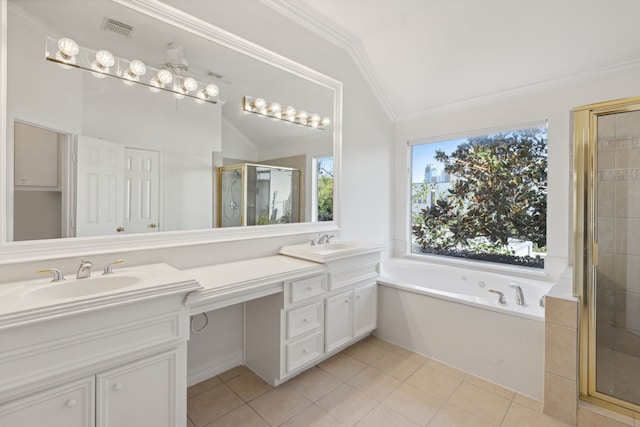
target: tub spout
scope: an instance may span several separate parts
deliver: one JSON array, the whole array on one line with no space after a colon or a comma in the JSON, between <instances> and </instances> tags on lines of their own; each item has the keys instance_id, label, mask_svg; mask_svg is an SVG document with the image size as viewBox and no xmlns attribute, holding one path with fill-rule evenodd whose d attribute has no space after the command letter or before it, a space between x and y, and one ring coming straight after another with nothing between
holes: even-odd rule
<instances>
[{"instance_id":1,"label":"tub spout","mask_svg":"<svg viewBox=\"0 0 640 427\"><path fill-rule=\"evenodd\" d=\"M509 286L514 289L515 289L516 295L516 301L517 305L523 306L525 305L525 301L523 292L521 288L518 284L514 283L510 283Z\"/></svg>"},{"instance_id":2,"label":"tub spout","mask_svg":"<svg viewBox=\"0 0 640 427\"><path fill-rule=\"evenodd\" d=\"M498 303L503 304L507 303L506 302L506 299L503 293L494 289L490 289L487 291L498 294Z\"/></svg>"}]
</instances>

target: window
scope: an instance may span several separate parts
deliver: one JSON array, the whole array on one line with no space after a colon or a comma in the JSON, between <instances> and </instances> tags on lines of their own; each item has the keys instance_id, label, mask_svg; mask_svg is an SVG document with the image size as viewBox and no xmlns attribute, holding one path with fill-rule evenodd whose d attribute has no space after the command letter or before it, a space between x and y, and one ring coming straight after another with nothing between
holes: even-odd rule
<instances>
[{"instance_id":1,"label":"window","mask_svg":"<svg viewBox=\"0 0 640 427\"><path fill-rule=\"evenodd\" d=\"M412 145L411 230L412 253L448 256L540 268L544 268L544 256L546 251L547 155L547 126L534 127L478 136L425 143L419 141Z\"/></svg>"},{"instance_id":2,"label":"window","mask_svg":"<svg viewBox=\"0 0 640 427\"><path fill-rule=\"evenodd\" d=\"M333 157L316 158L315 170L316 168L316 190L317 212L317 221L333 221L333 177L334 173L333 168Z\"/></svg>"}]
</instances>

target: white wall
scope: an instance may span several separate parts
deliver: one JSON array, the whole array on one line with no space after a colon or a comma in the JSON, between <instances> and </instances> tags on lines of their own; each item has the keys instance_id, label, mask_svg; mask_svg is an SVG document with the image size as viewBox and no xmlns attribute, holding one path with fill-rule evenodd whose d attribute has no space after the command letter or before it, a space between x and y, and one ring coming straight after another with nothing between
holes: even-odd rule
<instances>
[{"instance_id":1,"label":"white wall","mask_svg":"<svg viewBox=\"0 0 640 427\"><path fill-rule=\"evenodd\" d=\"M394 248L396 255L405 253L409 226L405 211L408 183L408 176L400 171L407 171L407 141L468 131L506 126L548 119L548 156L549 166L547 246L548 252L545 269L550 278L555 280L571 261L571 227L572 203L571 199L572 177L572 165L571 148L573 131L572 126L572 108L596 102L638 95L640 91L640 70L632 68L598 75L585 75L535 88L523 89L519 93L503 94L500 99L487 99L472 106L466 105L446 111L437 111L402 121L396 125L395 140L395 187L394 215L396 219L394 229Z\"/></svg>"}]
</instances>

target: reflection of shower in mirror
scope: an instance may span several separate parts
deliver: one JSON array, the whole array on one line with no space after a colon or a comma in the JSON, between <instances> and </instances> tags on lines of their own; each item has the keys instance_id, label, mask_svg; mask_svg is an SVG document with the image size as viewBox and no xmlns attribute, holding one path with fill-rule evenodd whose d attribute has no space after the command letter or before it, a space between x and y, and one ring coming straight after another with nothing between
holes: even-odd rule
<instances>
[{"instance_id":1,"label":"reflection of shower in mirror","mask_svg":"<svg viewBox=\"0 0 640 427\"><path fill-rule=\"evenodd\" d=\"M224 227L247 225L257 225L278 224L300 222L301 218L300 205L300 169L244 163L220 168L220 216L219 226Z\"/></svg>"},{"instance_id":2,"label":"reflection of shower in mirror","mask_svg":"<svg viewBox=\"0 0 640 427\"><path fill-rule=\"evenodd\" d=\"M222 174L222 183L224 190L221 192L223 197L222 209L223 211L222 226L225 227L242 225L240 208L241 190L241 184L242 182L240 169L234 169L230 171L224 171Z\"/></svg>"}]
</instances>

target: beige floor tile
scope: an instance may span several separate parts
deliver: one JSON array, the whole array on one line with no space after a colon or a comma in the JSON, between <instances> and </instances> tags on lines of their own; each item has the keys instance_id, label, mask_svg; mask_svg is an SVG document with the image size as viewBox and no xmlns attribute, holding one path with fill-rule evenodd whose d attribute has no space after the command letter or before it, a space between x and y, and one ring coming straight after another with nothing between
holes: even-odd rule
<instances>
[{"instance_id":1,"label":"beige floor tile","mask_svg":"<svg viewBox=\"0 0 640 427\"><path fill-rule=\"evenodd\" d=\"M375 345L387 352L393 351L394 347L396 347L395 345L381 339L373 335L371 335L365 339L369 342L370 342Z\"/></svg>"},{"instance_id":2,"label":"beige floor tile","mask_svg":"<svg viewBox=\"0 0 640 427\"><path fill-rule=\"evenodd\" d=\"M378 346L374 344L368 340L362 340L357 343L351 346L344 351L347 354L367 364L371 364L387 353L387 352Z\"/></svg>"},{"instance_id":3,"label":"beige floor tile","mask_svg":"<svg viewBox=\"0 0 640 427\"><path fill-rule=\"evenodd\" d=\"M187 404L188 414L196 427L201 427L227 413L244 403L226 384L221 384L213 388L203 392L187 400Z\"/></svg>"},{"instance_id":4,"label":"beige floor tile","mask_svg":"<svg viewBox=\"0 0 640 427\"><path fill-rule=\"evenodd\" d=\"M318 365L319 368L329 373L340 380L345 381L352 377L366 367L366 366L363 362L343 353L339 353L324 361Z\"/></svg>"},{"instance_id":5,"label":"beige floor tile","mask_svg":"<svg viewBox=\"0 0 640 427\"><path fill-rule=\"evenodd\" d=\"M281 426L284 427L340 427L345 425L317 406L315 405L311 405L290 419Z\"/></svg>"},{"instance_id":6,"label":"beige floor tile","mask_svg":"<svg viewBox=\"0 0 640 427\"><path fill-rule=\"evenodd\" d=\"M514 398L516 393L512 390L506 388L476 376L469 374L465 374L464 379L465 382L481 388L485 390L503 397L510 400Z\"/></svg>"},{"instance_id":7,"label":"beige floor tile","mask_svg":"<svg viewBox=\"0 0 640 427\"><path fill-rule=\"evenodd\" d=\"M468 374L463 371L446 364L434 359L429 359L426 365L431 368L436 369L449 375L457 378L464 379Z\"/></svg>"},{"instance_id":8,"label":"beige floor tile","mask_svg":"<svg viewBox=\"0 0 640 427\"><path fill-rule=\"evenodd\" d=\"M440 408L443 406L444 402L439 400L422 390L414 386L405 383L396 389L388 398L383 401L383 405L392 409L418 425L424 425L433 418Z\"/></svg>"},{"instance_id":9,"label":"beige floor tile","mask_svg":"<svg viewBox=\"0 0 640 427\"><path fill-rule=\"evenodd\" d=\"M397 353L391 352L383 356L371 365L374 367L380 369L397 378L403 381L405 380L413 373L422 366L419 362L414 361Z\"/></svg>"},{"instance_id":10,"label":"beige floor tile","mask_svg":"<svg viewBox=\"0 0 640 427\"><path fill-rule=\"evenodd\" d=\"M245 373L250 372L250 371L246 366L242 365L235 367L220 374L217 376L223 381L228 381L235 377Z\"/></svg>"},{"instance_id":11,"label":"beige floor tile","mask_svg":"<svg viewBox=\"0 0 640 427\"><path fill-rule=\"evenodd\" d=\"M244 401L249 401L273 388L273 387L253 372L249 371L233 378L227 382L227 385L239 395Z\"/></svg>"},{"instance_id":12,"label":"beige floor tile","mask_svg":"<svg viewBox=\"0 0 640 427\"><path fill-rule=\"evenodd\" d=\"M288 420L309 406L311 402L303 396L295 391L292 387L287 387L286 384L269 391L248 403L254 410L272 425L278 426Z\"/></svg>"},{"instance_id":13,"label":"beige floor tile","mask_svg":"<svg viewBox=\"0 0 640 427\"><path fill-rule=\"evenodd\" d=\"M447 400L456 390L462 382L462 380L447 374L441 371L425 365L420 368L409 377L406 381L406 383L413 385L441 400Z\"/></svg>"},{"instance_id":14,"label":"beige floor tile","mask_svg":"<svg viewBox=\"0 0 640 427\"><path fill-rule=\"evenodd\" d=\"M287 384L312 402L316 401L342 384L342 382L333 376L322 370L317 367L313 367L295 377L287 382Z\"/></svg>"},{"instance_id":15,"label":"beige floor tile","mask_svg":"<svg viewBox=\"0 0 640 427\"><path fill-rule=\"evenodd\" d=\"M495 426L466 411L460 409L452 405L446 404L427 425L429 427L495 427ZM536 427L541 427L544 425L540 425Z\"/></svg>"},{"instance_id":16,"label":"beige floor tile","mask_svg":"<svg viewBox=\"0 0 640 427\"><path fill-rule=\"evenodd\" d=\"M424 365L425 364L429 363L432 359L428 357L418 353L413 352L409 358L410 359Z\"/></svg>"},{"instance_id":17,"label":"beige floor tile","mask_svg":"<svg viewBox=\"0 0 640 427\"><path fill-rule=\"evenodd\" d=\"M370 427L418 427L422 424L417 424L412 422L392 409L382 406L378 406L370 412L361 420L355 426Z\"/></svg>"},{"instance_id":18,"label":"beige floor tile","mask_svg":"<svg viewBox=\"0 0 640 427\"><path fill-rule=\"evenodd\" d=\"M187 389L187 397L189 398L194 396L202 392L210 389L222 383L221 379L215 376L192 386Z\"/></svg>"},{"instance_id":19,"label":"beige floor tile","mask_svg":"<svg viewBox=\"0 0 640 427\"><path fill-rule=\"evenodd\" d=\"M473 414L492 424L497 425L502 421L511 403L510 400L473 385L464 382L449 399L448 403Z\"/></svg>"},{"instance_id":20,"label":"beige floor tile","mask_svg":"<svg viewBox=\"0 0 640 427\"><path fill-rule=\"evenodd\" d=\"M269 427L269 424L247 404L244 404L219 418L212 423L207 425L206 427Z\"/></svg>"},{"instance_id":21,"label":"beige floor tile","mask_svg":"<svg viewBox=\"0 0 640 427\"><path fill-rule=\"evenodd\" d=\"M380 401L387 397L392 392L401 384L400 380L390 375L379 369L369 366L357 374L348 381L349 384L375 400Z\"/></svg>"},{"instance_id":22,"label":"beige floor tile","mask_svg":"<svg viewBox=\"0 0 640 427\"><path fill-rule=\"evenodd\" d=\"M187 419L187 427L195 427L195 426L192 421L188 418Z\"/></svg>"},{"instance_id":23,"label":"beige floor tile","mask_svg":"<svg viewBox=\"0 0 640 427\"><path fill-rule=\"evenodd\" d=\"M360 391L346 384L341 386L316 402L319 407L340 421L349 426L353 425L367 414L371 409L377 405L377 402Z\"/></svg>"},{"instance_id":24,"label":"beige floor tile","mask_svg":"<svg viewBox=\"0 0 640 427\"><path fill-rule=\"evenodd\" d=\"M525 406L515 402L510 405L510 407L501 426L502 427L569 427L570 425Z\"/></svg>"},{"instance_id":25,"label":"beige floor tile","mask_svg":"<svg viewBox=\"0 0 640 427\"><path fill-rule=\"evenodd\" d=\"M542 403L538 400L532 398L521 394L517 392L512 402L518 403L531 409L535 411L542 412Z\"/></svg>"}]
</instances>

